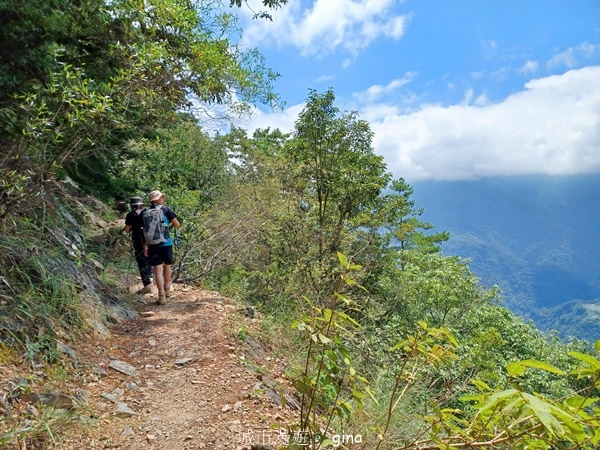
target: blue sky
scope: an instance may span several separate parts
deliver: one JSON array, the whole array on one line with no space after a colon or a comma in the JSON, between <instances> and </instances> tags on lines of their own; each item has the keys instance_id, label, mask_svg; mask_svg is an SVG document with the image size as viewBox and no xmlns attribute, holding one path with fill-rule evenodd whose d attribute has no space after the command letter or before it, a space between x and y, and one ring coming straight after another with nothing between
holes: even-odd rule
<instances>
[{"instance_id":1,"label":"blue sky","mask_svg":"<svg viewBox=\"0 0 600 450\"><path fill-rule=\"evenodd\" d=\"M275 85L288 107L283 111L270 111L258 108L250 119L240 124L249 130L270 127L290 132L310 88L322 93L331 86L336 94L336 104L341 110L356 111L370 123L375 135L373 146L376 153L383 155L390 171L411 181L434 179L453 180L532 173L565 174L600 172L600 0L290 0L286 6L273 14L273 22L250 20L248 8L240 10L244 34L240 45L259 48L272 68L282 75ZM248 5L256 11L263 9L256 0L250 0Z\"/></svg>"}]
</instances>

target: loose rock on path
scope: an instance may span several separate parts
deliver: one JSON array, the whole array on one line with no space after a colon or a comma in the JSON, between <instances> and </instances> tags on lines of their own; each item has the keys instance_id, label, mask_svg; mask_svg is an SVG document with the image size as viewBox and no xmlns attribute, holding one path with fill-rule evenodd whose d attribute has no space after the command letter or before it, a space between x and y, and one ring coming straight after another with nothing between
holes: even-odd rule
<instances>
[{"instance_id":1,"label":"loose rock on path","mask_svg":"<svg viewBox=\"0 0 600 450\"><path fill-rule=\"evenodd\" d=\"M284 445L288 436L285 427L295 422L299 413L292 407L295 399L288 393L281 402L284 364L266 355L264 349L253 347L246 357L244 350L247 344L233 335L243 327L250 327L256 322L240 312L233 302L214 293L189 287L175 286L173 294L166 305L155 305L156 293L135 297L139 317L113 327L111 338L104 340L82 342L75 348L80 358L93 363L95 367L93 381L81 387L87 391L89 416L97 419L92 427L83 427L81 437L70 436L64 448L91 449L146 449L157 448L170 450L205 449L218 450L223 449L246 450L253 448L275 449Z\"/></svg>"}]
</instances>

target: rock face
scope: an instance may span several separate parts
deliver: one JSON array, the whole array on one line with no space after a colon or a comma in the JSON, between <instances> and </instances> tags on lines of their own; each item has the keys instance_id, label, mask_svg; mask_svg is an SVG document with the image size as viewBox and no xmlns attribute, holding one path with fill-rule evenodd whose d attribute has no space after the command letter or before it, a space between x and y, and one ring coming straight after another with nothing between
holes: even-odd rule
<instances>
[{"instance_id":1,"label":"rock face","mask_svg":"<svg viewBox=\"0 0 600 450\"><path fill-rule=\"evenodd\" d=\"M4 266L19 267L17 271L9 272L14 278L7 277L0 279L0 334L19 335L36 327L37 318L14 314L14 306L22 295L29 294L19 292L18 285L33 285L44 298L52 298L76 296L77 311L88 327L104 339L110 335L108 326L136 317L137 313L125 302L121 300L118 290L101 280L100 275L104 269L95 255L110 252L123 222L108 224L94 212L94 208L101 208L96 203L94 207L86 206L75 197L55 186L56 190L43 199L47 212L48 220L34 232L19 230L13 232L17 237L9 235L0 236L4 256L0 256L0 262ZM44 322L44 332L53 334L52 320L48 318Z\"/></svg>"},{"instance_id":2,"label":"rock face","mask_svg":"<svg viewBox=\"0 0 600 450\"><path fill-rule=\"evenodd\" d=\"M84 262L78 268L73 261L62 259L47 260L48 267L54 267L47 275L51 277L61 277L63 283L74 286L78 292L81 313L88 326L102 337L106 339L110 334L106 325L122 322L136 317L137 313L125 302L120 299L118 290L107 285L99 279L94 266L92 262Z\"/></svg>"},{"instance_id":3,"label":"rock face","mask_svg":"<svg viewBox=\"0 0 600 450\"><path fill-rule=\"evenodd\" d=\"M108 247L124 224L109 224L102 219L92 210L77 199L73 197L68 196L69 203L74 212L70 212L64 207L57 203L56 210L59 216L58 226L52 229L50 233L63 248L68 258L48 257L47 264L42 264L46 268L48 277L74 287L77 291L80 302L80 310L87 325L101 337L106 339L110 334L107 326L137 317L137 313L125 302L120 299L120 294L116 287L109 286L98 277L103 268L102 264L89 256L87 247L92 244L98 247ZM92 236L83 233L82 222L91 230Z\"/></svg>"}]
</instances>

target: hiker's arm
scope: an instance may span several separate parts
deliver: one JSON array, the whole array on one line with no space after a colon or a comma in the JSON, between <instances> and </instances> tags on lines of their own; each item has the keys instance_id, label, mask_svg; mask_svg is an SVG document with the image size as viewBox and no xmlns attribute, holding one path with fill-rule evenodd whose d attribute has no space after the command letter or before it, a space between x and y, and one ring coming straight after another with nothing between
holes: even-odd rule
<instances>
[{"instance_id":1,"label":"hiker's arm","mask_svg":"<svg viewBox=\"0 0 600 450\"><path fill-rule=\"evenodd\" d=\"M131 226L126 224L123 230L122 231L127 234L129 234L131 232L132 228Z\"/></svg>"},{"instance_id":2,"label":"hiker's arm","mask_svg":"<svg viewBox=\"0 0 600 450\"><path fill-rule=\"evenodd\" d=\"M171 222L171 223L176 229L180 227L180 224L177 218L173 218Z\"/></svg>"},{"instance_id":3,"label":"hiker's arm","mask_svg":"<svg viewBox=\"0 0 600 450\"><path fill-rule=\"evenodd\" d=\"M148 246L145 241L145 236L143 232L141 232L140 237L141 242L144 256L148 257Z\"/></svg>"}]
</instances>

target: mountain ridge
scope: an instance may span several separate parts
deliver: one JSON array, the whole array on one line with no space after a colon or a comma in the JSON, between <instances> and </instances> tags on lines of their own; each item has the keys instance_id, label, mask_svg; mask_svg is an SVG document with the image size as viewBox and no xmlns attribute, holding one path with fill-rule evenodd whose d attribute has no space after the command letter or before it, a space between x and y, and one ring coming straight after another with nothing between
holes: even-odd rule
<instances>
[{"instance_id":1,"label":"mountain ridge","mask_svg":"<svg viewBox=\"0 0 600 450\"><path fill-rule=\"evenodd\" d=\"M580 305L594 305L600 297L600 275L596 269L600 264L600 237L597 232L600 221L600 174L565 176L536 175L503 177L464 181L421 181L412 184L417 205L426 208L421 218L435 226L435 231L450 231L451 239L441 247L445 255L456 255L470 260L472 269L486 285L498 285L502 290L504 303L515 313L534 320L539 327L546 331L556 329L562 338L571 336L591 340L600 339L600 329L590 325L600 321L587 313L591 309ZM587 327L579 326L576 319L590 321Z\"/></svg>"}]
</instances>

